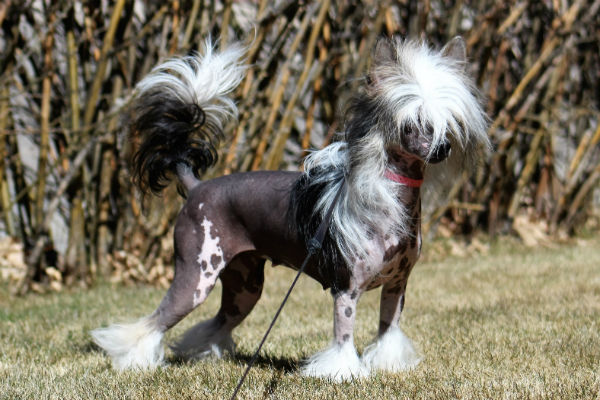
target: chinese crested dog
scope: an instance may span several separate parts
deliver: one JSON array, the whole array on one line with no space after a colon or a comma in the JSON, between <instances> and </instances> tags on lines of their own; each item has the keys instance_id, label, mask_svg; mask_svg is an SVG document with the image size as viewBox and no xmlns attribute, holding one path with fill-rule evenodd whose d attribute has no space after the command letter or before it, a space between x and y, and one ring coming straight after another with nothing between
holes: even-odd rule
<instances>
[{"instance_id":1,"label":"chinese crested dog","mask_svg":"<svg viewBox=\"0 0 600 400\"><path fill-rule=\"evenodd\" d=\"M334 207L321 253L311 259L304 272L332 291L334 307L334 338L329 348L311 357L303 366L303 374L340 380L364 376L375 370L398 371L414 367L421 359L398 325L404 303L408 277L420 253L421 184L433 179L432 187L473 166L491 147L486 132L487 120L472 80L466 72L465 46L462 39L454 38L439 52L422 43L397 39L379 41L365 83L349 105L339 140L307 156L304 172L264 171L233 174L202 182L198 174L216 162L216 148L227 120L237 115L237 108L229 96L244 77L244 48L234 45L219 53L208 45L205 54L172 59L158 66L137 85L133 103L132 133L142 138L133 162L136 182L144 190L159 192L175 176L188 196L175 224L175 275L171 286L156 311L136 322L93 330L94 341L110 355L117 369L155 367L163 361L162 335L205 300L218 280L223 284L221 306L215 317L191 327L171 348L179 356L193 359L235 351L231 333L251 311L262 294L265 259L297 269L307 254L307 245L340 190L340 195ZM365 291L382 287L379 328L374 342L359 358L352 339L358 300Z\"/></svg>"}]
</instances>

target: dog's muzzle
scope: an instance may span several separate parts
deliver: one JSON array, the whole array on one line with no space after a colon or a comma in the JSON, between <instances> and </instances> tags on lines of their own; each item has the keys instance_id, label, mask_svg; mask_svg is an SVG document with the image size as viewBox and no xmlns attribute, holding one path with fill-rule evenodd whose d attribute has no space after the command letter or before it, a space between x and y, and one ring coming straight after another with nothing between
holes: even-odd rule
<instances>
[{"instance_id":1,"label":"dog's muzzle","mask_svg":"<svg viewBox=\"0 0 600 400\"><path fill-rule=\"evenodd\" d=\"M450 155L451 149L451 144L449 141L445 141L439 145L434 151L430 158L429 158L428 162L432 164L438 163L444 160Z\"/></svg>"}]
</instances>

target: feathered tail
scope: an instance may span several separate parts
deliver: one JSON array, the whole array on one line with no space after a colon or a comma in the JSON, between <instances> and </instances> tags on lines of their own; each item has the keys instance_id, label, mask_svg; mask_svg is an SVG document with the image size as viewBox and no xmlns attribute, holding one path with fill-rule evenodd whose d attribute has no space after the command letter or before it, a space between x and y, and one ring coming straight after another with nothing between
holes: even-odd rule
<instances>
[{"instance_id":1,"label":"feathered tail","mask_svg":"<svg viewBox=\"0 0 600 400\"><path fill-rule=\"evenodd\" d=\"M133 176L135 182L144 193L148 189L155 193L160 192L169 182L174 173L188 190L199 182L199 174L217 162L216 146L222 138L224 125L231 117L237 117L237 107L228 95L240 84L246 69L243 62L245 50L242 46L233 44L218 53L208 40L203 55L197 54L173 58L157 66L141 81L137 84L133 100L133 117L130 134L134 137L139 136L141 140L139 147L133 158Z\"/></svg>"}]
</instances>

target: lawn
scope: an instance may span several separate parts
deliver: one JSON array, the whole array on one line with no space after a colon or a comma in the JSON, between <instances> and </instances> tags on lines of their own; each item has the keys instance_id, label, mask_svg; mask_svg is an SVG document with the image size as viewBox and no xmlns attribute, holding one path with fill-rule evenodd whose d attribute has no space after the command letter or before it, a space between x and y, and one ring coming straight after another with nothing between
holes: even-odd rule
<instances>
[{"instance_id":1,"label":"lawn","mask_svg":"<svg viewBox=\"0 0 600 400\"><path fill-rule=\"evenodd\" d=\"M431 399L462 398L566 399L600 398L600 239L595 238L549 248L527 249L510 240L500 239L486 250L463 256L442 256L425 248L427 260L418 264L410 278L402 325L425 358L415 370L399 374L378 374L367 380L338 384L299 376L297 369L303 358L326 346L331 338L332 314L330 295L309 279L301 279L264 348L257 365L250 373L239 399ZM124 287L101 284L90 290L74 290L53 294L11 298L5 286L0 287L0 399L221 399L229 397L293 277L293 272L283 268L268 268L264 295L252 314L234 333L239 353L236 357L188 364L167 357L167 365L155 371L119 373L111 369L109 361L90 341L89 331L96 327L149 314L160 300L165 290L148 287ZM378 316L378 291L371 291L361 299L357 318L356 343L360 353L376 332ZM191 325L217 311L220 294L217 287L207 302L167 335L167 341L173 339Z\"/></svg>"}]
</instances>

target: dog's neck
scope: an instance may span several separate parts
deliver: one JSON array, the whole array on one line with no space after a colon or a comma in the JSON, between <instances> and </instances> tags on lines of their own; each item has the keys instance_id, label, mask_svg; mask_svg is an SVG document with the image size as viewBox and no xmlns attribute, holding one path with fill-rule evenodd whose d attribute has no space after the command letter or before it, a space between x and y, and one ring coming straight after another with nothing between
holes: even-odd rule
<instances>
[{"instance_id":1,"label":"dog's neck","mask_svg":"<svg viewBox=\"0 0 600 400\"><path fill-rule=\"evenodd\" d=\"M420 187L423 181L425 165L423 161L407 153L398 150L390 149L388 152L388 167L386 177L391 178L388 174L394 174L395 181L399 183L401 188L397 194L406 208L407 213L410 217L408 222L413 235L420 238L420 224L421 206Z\"/></svg>"},{"instance_id":2,"label":"dog's neck","mask_svg":"<svg viewBox=\"0 0 600 400\"><path fill-rule=\"evenodd\" d=\"M388 177L406 186L417 188L421 185L424 175L424 171L425 165L423 161L418 158L396 149L390 149L388 152L388 168L389 172Z\"/></svg>"}]
</instances>

